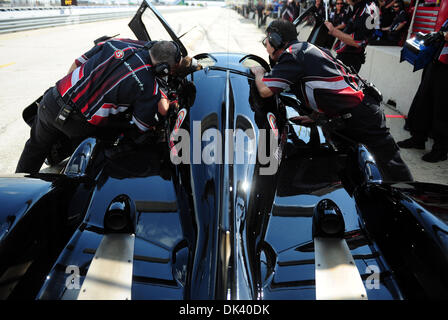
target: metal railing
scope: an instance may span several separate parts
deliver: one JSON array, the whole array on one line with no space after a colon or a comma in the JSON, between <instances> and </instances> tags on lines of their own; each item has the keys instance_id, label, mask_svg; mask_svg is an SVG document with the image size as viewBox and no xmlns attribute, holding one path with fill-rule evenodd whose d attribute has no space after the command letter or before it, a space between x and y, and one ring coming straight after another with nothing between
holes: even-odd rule
<instances>
[{"instance_id":1,"label":"metal railing","mask_svg":"<svg viewBox=\"0 0 448 320\"><path fill-rule=\"evenodd\" d=\"M53 10L41 11L36 15L31 16L13 17L0 17L0 34L5 33L50 27L82 23L93 22L97 21L130 17L134 15L138 7L130 7L129 9L123 10L113 10L85 13L81 12L73 13L70 11L61 10L60 13Z\"/></svg>"},{"instance_id":2,"label":"metal railing","mask_svg":"<svg viewBox=\"0 0 448 320\"><path fill-rule=\"evenodd\" d=\"M0 24L0 34L5 33L50 27L91 22L113 19L132 17L137 11L139 6L122 7L61 7L41 10L43 8L24 8L20 10L12 8L0 8ZM155 6L161 13L170 13L204 9L203 7L195 6Z\"/></svg>"}]
</instances>

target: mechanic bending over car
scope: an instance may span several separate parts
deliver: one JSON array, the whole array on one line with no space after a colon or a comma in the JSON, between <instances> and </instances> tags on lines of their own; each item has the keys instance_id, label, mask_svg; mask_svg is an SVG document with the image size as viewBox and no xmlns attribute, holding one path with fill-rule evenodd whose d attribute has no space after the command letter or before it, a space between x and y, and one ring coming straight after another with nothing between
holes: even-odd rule
<instances>
[{"instance_id":1,"label":"mechanic bending over car","mask_svg":"<svg viewBox=\"0 0 448 320\"><path fill-rule=\"evenodd\" d=\"M337 132L357 142L364 144L374 156L381 173L385 181L412 181L413 178L407 166L400 157L399 150L385 123L385 117L380 105L379 98L375 96L371 87L362 88L365 82L358 76L351 73L347 67L333 57L330 52L307 42L300 42L296 39L298 35L294 25L287 20L274 20L266 29L267 36L263 42L271 59L275 64L268 74L263 67L252 67L250 71L254 72L256 86L262 98L266 98L289 88L314 111L308 116L299 116L292 120L306 124L310 124L324 116L331 118L340 118L345 126Z\"/></svg>"},{"instance_id":2,"label":"mechanic bending over car","mask_svg":"<svg viewBox=\"0 0 448 320\"><path fill-rule=\"evenodd\" d=\"M39 171L53 144L66 134L71 140L80 142L87 137L115 128L125 128L129 126L139 133L154 131L169 109L170 102L159 86L156 75L164 76L175 72L181 64L182 57L178 45L171 41L158 41L148 42L125 39L113 39L99 43L75 61L66 76L58 81L55 86L46 91L40 104L30 132L30 137L25 146L15 172L34 173ZM132 119L133 125L129 125Z\"/></svg>"}]
</instances>

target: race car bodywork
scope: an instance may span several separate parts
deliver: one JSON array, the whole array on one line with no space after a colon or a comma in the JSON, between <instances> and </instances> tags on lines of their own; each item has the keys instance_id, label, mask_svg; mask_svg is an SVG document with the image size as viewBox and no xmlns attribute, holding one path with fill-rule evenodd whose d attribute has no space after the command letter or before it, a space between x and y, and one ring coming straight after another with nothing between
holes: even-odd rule
<instances>
[{"instance_id":1,"label":"race car bodywork","mask_svg":"<svg viewBox=\"0 0 448 320\"><path fill-rule=\"evenodd\" d=\"M194 57L205 67L184 78L197 92L191 105L180 105L180 110L167 120L167 129L161 138L140 145L90 138L78 145L60 174L15 175L0 178L0 296L4 299L81 299L92 290L92 282L105 283L92 275L100 260L104 263L121 262L132 265L117 276L107 278L108 269L101 270L109 281L119 281L94 297L104 300L119 288L129 292L123 296L132 299L373 299L448 299L448 228L447 224L448 186L416 182L402 183L383 182L373 158L365 147L334 138L329 127L296 125L287 120L296 112L302 112L295 99L287 94L269 99L260 99L247 63L267 64L257 57L234 53L206 53ZM144 1L131 25L138 39L150 40L140 19L146 8L159 15L150 3ZM349 279L344 285L329 287L325 275L340 271L341 266L348 269L338 274ZM118 235L124 236L122 243L132 244L124 249L131 257L121 261L119 250L107 241ZM107 248L116 253L104 258ZM180 41L173 32L173 41Z\"/></svg>"}]
</instances>

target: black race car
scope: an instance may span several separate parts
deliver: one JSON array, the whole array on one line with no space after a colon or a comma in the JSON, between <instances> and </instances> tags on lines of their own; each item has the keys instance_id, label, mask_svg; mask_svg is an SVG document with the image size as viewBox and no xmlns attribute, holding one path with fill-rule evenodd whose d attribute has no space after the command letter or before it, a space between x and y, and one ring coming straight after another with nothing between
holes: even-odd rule
<instances>
[{"instance_id":1,"label":"black race car","mask_svg":"<svg viewBox=\"0 0 448 320\"><path fill-rule=\"evenodd\" d=\"M295 96L285 93L266 100L258 96L249 66L260 64L269 70L269 65L257 56L234 53L203 53L194 57L204 68L167 81L180 102L179 110L172 110L159 134L139 143L120 137L90 137L77 146L66 148L71 155L60 172L0 177L0 298L5 299L238 299L250 300L279 299L448 299L448 186L414 182L404 183L384 183L373 159L367 149L334 134L335 123L324 121L313 126L301 126L288 120L296 114L306 114L307 110ZM138 40L151 40L141 18L148 13L157 18L173 40L180 45L183 57L187 55L186 49L164 19L148 1L144 1L130 24ZM316 25L310 35L318 45L320 26ZM56 148L56 159L67 152ZM27 120L34 115L28 108Z\"/></svg>"}]
</instances>

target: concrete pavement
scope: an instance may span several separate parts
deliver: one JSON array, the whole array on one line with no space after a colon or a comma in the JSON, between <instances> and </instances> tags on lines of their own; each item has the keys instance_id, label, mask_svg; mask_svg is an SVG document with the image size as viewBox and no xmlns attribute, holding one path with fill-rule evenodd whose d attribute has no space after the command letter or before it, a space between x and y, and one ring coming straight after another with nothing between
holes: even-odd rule
<instances>
[{"instance_id":1,"label":"concrete pavement","mask_svg":"<svg viewBox=\"0 0 448 320\"><path fill-rule=\"evenodd\" d=\"M426 153L430 151L433 143L431 139L426 142L426 150L408 149L401 149L401 156L408 166L416 181L435 183L439 183L448 185L448 160L443 161L436 163L429 163L420 159ZM410 136L409 132L404 130L404 118L387 118L387 124L390 129L392 135L397 142L409 138ZM400 114L393 108L383 103L383 107L386 114L395 115Z\"/></svg>"}]
</instances>

